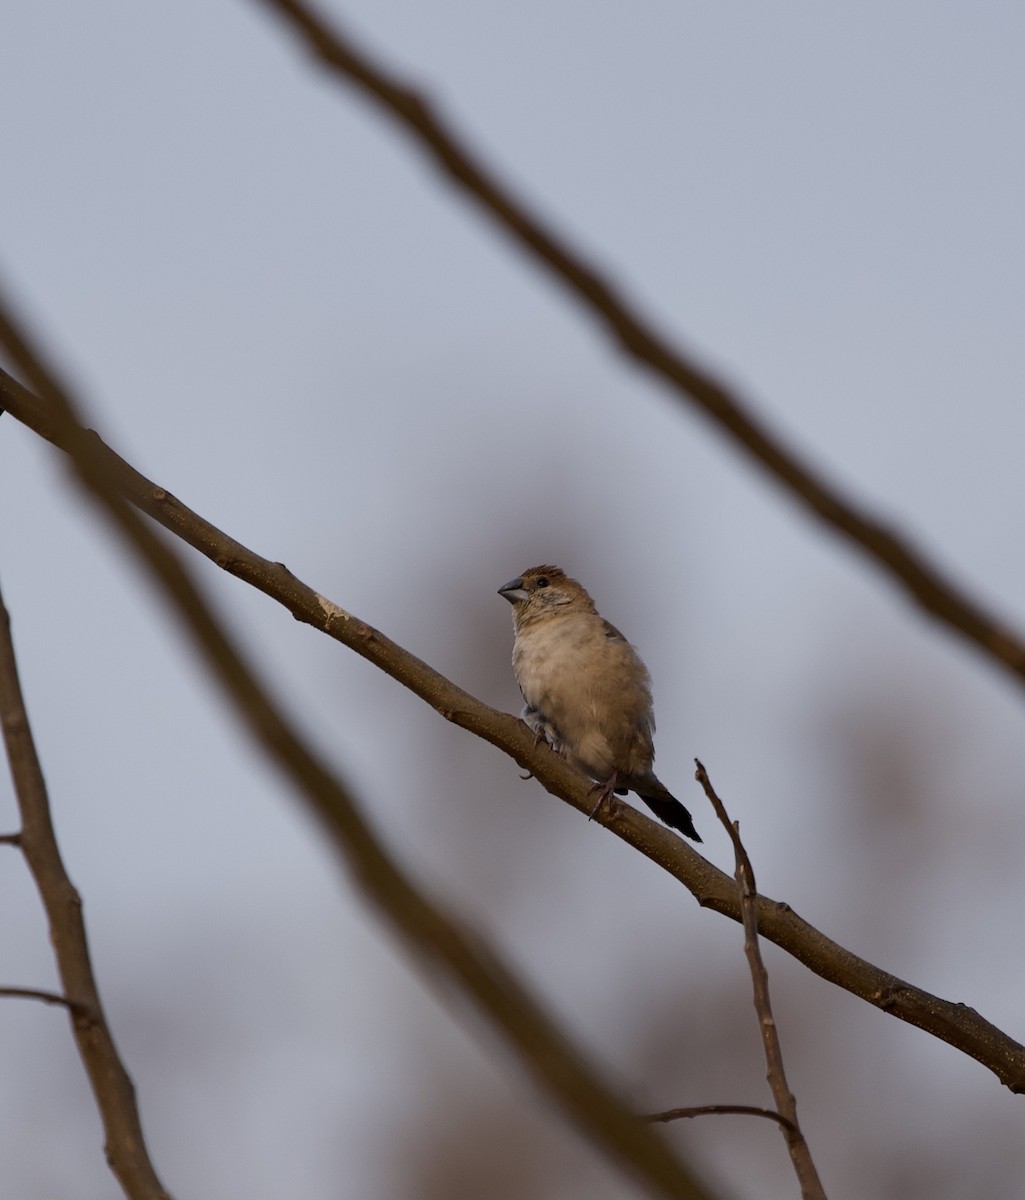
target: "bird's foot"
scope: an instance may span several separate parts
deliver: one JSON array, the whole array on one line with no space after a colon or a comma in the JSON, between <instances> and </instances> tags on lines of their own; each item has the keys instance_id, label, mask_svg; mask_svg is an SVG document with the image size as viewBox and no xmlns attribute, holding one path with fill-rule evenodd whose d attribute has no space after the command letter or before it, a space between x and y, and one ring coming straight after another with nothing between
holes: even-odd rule
<instances>
[{"instance_id":1,"label":"bird's foot","mask_svg":"<svg viewBox=\"0 0 1025 1200\"><path fill-rule=\"evenodd\" d=\"M534 733L533 746L535 750L542 741L551 746L552 744L547 737L544 729L541 725L534 726L529 721L525 721L529 728L532 728ZM533 772L529 771L519 777L525 781L534 778Z\"/></svg>"},{"instance_id":2,"label":"bird's foot","mask_svg":"<svg viewBox=\"0 0 1025 1200\"><path fill-rule=\"evenodd\" d=\"M604 783L594 783L590 790L598 792L598 799L589 816L589 821L594 819L605 803L611 812L615 803L616 784L617 774L614 772L611 778Z\"/></svg>"}]
</instances>

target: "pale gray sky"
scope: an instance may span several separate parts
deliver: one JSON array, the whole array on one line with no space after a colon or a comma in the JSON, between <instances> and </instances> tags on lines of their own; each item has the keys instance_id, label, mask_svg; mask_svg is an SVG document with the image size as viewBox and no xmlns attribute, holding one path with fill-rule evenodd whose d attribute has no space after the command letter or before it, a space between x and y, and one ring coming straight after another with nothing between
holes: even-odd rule
<instances>
[{"instance_id":1,"label":"pale gray sky","mask_svg":"<svg viewBox=\"0 0 1025 1200\"><path fill-rule=\"evenodd\" d=\"M555 560L579 577L647 658L656 686L659 774L693 810L714 862L732 859L690 777L699 753L742 825L763 886L861 955L980 1012L1020 1038L1024 742L1021 695L962 644L918 618L889 584L800 513L717 436L612 350L559 289L448 187L378 113L310 67L288 34L253 3L85 6L38 1L3 13L1 269L112 445L191 507L373 624L492 704L515 708L508 609L494 589L533 561ZM897 522L988 602L1024 626L1025 11L1014 3L806 5L356 3L335 10L369 48L422 85L492 164L650 313L856 497ZM67 484L59 459L7 416L0 421L0 571L68 867L84 895L101 982L164 1179L177 1196L378 1200L417 1193L414 1150L445 1143L443 1096L502 1113L508 1162L538 1161L532 1194L616 1198L633 1192L564 1133L528 1085L443 1014L357 903L292 797L248 747L140 576ZM199 576L407 864L498 941L642 1103L767 1102L738 932L517 773L514 765L255 593L199 562ZM770 955L778 1014L830 1199L1009 1195L1025 1170L1020 1107L982 1068ZM0 1007L0 1152L6 1198L115 1196L87 1090L60 1013L10 1001ZM795 1192L775 1133L723 1122L673 1131L707 1177L734 1195ZM0 982L47 986L54 976L38 904L15 853L0 856ZM14 825L9 781L1 778L0 826Z\"/></svg>"}]
</instances>

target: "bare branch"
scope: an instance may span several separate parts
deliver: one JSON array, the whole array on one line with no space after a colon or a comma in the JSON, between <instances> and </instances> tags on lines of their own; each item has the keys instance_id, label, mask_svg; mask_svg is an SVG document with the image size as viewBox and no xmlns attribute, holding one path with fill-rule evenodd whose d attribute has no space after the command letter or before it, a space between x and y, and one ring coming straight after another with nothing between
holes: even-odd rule
<instances>
[{"instance_id":1,"label":"bare branch","mask_svg":"<svg viewBox=\"0 0 1025 1200\"><path fill-rule=\"evenodd\" d=\"M787 1082L778 1032L772 1009L767 972L762 959L758 942L757 892L752 864L741 840L738 822L731 822L723 803L716 793L702 763L695 759L697 777L731 840L735 853L737 890L740 901L745 938L745 950L753 983L754 999L767 1065L767 1078L778 1108L789 1124L783 1130L804 1200L826 1200L825 1193L797 1117L796 1101Z\"/></svg>"},{"instance_id":2,"label":"bare branch","mask_svg":"<svg viewBox=\"0 0 1025 1200\"><path fill-rule=\"evenodd\" d=\"M426 98L355 46L353 41L299 0L259 0L287 22L324 67L355 85L402 125L449 179L471 197L517 245L528 251L602 323L622 351L651 370L676 393L687 398L761 468L825 524L850 541L905 590L922 609L975 644L990 659L1025 684L1025 643L1021 635L986 611L981 603L959 588L897 532L843 495L753 414L741 400L665 338L661 338L606 278L549 228L497 178L439 116Z\"/></svg>"},{"instance_id":3,"label":"bare branch","mask_svg":"<svg viewBox=\"0 0 1025 1200\"><path fill-rule=\"evenodd\" d=\"M46 912L52 944L65 996L5 988L4 994L33 995L37 998L69 1006L73 1032L104 1126L106 1160L130 1200L171 1200L156 1174L144 1140L132 1082L120 1058L102 1008L90 958L80 898L66 872L55 837L46 788L20 686L7 609L0 594L0 720L21 817L20 845L37 886Z\"/></svg>"},{"instance_id":4,"label":"bare branch","mask_svg":"<svg viewBox=\"0 0 1025 1200\"><path fill-rule=\"evenodd\" d=\"M507 967L478 937L463 928L415 886L379 843L346 790L275 705L204 600L175 554L122 499L116 479L108 478L96 438L81 427L69 395L35 351L0 296L0 341L37 392L46 400L60 438L67 444L77 479L155 580L252 737L303 796L347 863L358 886L417 959L450 982L471 999L555 1101L578 1124L603 1153L643 1183L651 1194L685 1200L709 1200L710 1195L649 1125L640 1121L553 1023Z\"/></svg>"},{"instance_id":5,"label":"bare branch","mask_svg":"<svg viewBox=\"0 0 1025 1200\"><path fill-rule=\"evenodd\" d=\"M93 1020L95 1015L89 1005L69 999L61 994L45 990L14 987L0 987L0 997L34 999L50 1005L63 1006L75 1015L88 1020Z\"/></svg>"},{"instance_id":6,"label":"bare branch","mask_svg":"<svg viewBox=\"0 0 1025 1200\"><path fill-rule=\"evenodd\" d=\"M790 1120L776 1111L755 1106L713 1104L691 1107L680 1107L645 1115L642 1119L654 1123L666 1123L681 1119L690 1119L707 1115L746 1115L764 1118L774 1121L785 1131L797 1132L796 1128Z\"/></svg>"},{"instance_id":7,"label":"bare branch","mask_svg":"<svg viewBox=\"0 0 1025 1200\"><path fill-rule=\"evenodd\" d=\"M543 743L539 745L521 720L485 705L364 621L333 603L293 576L283 564L264 559L185 506L171 493L143 476L90 432L90 445L108 476L126 499L222 568L280 603L297 619L330 636L369 661L435 708L443 717L504 751L551 793L588 815L594 802L578 773ZM943 1000L867 962L825 936L782 902L758 896L760 934L786 950L816 974L898 1018L931 1033L986 1066L1013 1092L1025 1093L1025 1048L964 1004ZM734 880L699 855L674 834L626 804L598 813L595 819L675 877L705 906L740 922L741 917ZM0 369L0 397L12 416L63 450L69 447L47 405Z\"/></svg>"}]
</instances>

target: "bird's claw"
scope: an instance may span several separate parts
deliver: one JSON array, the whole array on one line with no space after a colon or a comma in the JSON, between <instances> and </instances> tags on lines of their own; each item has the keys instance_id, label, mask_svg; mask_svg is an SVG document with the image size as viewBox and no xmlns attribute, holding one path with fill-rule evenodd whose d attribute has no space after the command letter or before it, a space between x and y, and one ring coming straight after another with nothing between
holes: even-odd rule
<instances>
[{"instance_id":1,"label":"bird's claw","mask_svg":"<svg viewBox=\"0 0 1025 1200\"><path fill-rule=\"evenodd\" d=\"M598 798L588 818L589 822L594 819L604 804L608 804L610 814L613 810L616 778L615 773L610 780L604 784L596 783L591 786L591 791L598 790Z\"/></svg>"}]
</instances>

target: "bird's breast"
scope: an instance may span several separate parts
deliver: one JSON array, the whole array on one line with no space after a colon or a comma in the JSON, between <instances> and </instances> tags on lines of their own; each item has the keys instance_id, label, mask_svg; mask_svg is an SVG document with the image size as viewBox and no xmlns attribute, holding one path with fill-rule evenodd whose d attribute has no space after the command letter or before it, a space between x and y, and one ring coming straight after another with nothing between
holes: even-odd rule
<instances>
[{"instance_id":1,"label":"bird's breast","mask_svg":"<svg viewBox=\"0 0 1025 1200\"><path fill-rule=\"evenodd\" d=\"M538 711L546 725L556 733L559 743L596 778L603 778L615 767L636 772L639 763L650 769L652 721L650 693L647 672L630 645L618 635L610 636L600 617L581 614L549 619L517 633L512 664L527 706Z\"/></svg>"}]
</instances>

